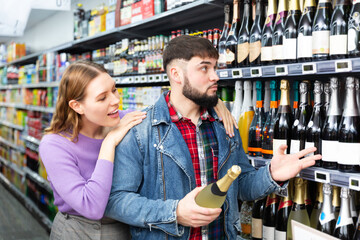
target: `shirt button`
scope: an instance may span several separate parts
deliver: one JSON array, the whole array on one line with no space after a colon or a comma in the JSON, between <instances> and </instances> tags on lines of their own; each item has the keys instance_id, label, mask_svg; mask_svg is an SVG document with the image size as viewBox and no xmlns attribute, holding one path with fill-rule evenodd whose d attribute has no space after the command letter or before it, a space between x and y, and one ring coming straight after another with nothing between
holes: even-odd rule
<instances>
[{"instance_id":1,"label":"shirt button","mask_svg":"<svg viewBox=\"0 0 360 240\"><path fill-rule=\"evenodd\" d=\"M157 144L154 144L154 147L157 147Z\"/></svg>"},{"instance_id":2,"label":"shirt button","mask_svg":"<svg viewBox=\"0 0 360 240\"><path fill-rule=\"evenodd\" d=\"M157 119L154 119L153 122L156 123L157 121Z\"/></svg>"}]
</instances>

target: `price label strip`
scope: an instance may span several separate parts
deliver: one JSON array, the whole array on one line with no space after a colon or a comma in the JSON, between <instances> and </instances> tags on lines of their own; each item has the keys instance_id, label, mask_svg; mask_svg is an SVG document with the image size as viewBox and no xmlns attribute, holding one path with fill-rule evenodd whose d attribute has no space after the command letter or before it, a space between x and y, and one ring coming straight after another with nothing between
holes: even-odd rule
<instances>
[{"instance_id":1,"label":"price label strip","mask_svg":"<svg viewBox=\"0 0 360 240\"><path fill-rule=\"evenodd\" d=\"M152 75L148 77L148 81L150 82L154 82L155 80L154 76Z\"/></svg>"},{"instance_id":2,"label":"price label strip","mask_svg":"<svg viewBox=\"0 0 360 240\"><path fill-rule=\"evenodd\" d=\"M219 78L227 78L228 76L228 71L220 71L218 72Z\"/></svg>"},{"instance_id":3,"label":"price label strip","mask_svg":"<svg viewBox=\"0 0 360 240\"><path fill-rule=\"evenodd\" d=\"M134 78L134 82L137 83L141 82L140 81L140 76L135 76Z\"/></svg>"},{"instance_id":4,"label":"price label strip","mask_svg":"<svg viewBox=\"0 0 360 240\"><path fill-rule=\"evenodd\" d=\"M352 61L350 60L338 60L336 61L335 62L335 72L348 72L352 71Z\"/></svg>"},{"instance_id":5,"label":"price label strip","mask_svg":"<svg viewBox=\"0 0 360 240\"><path fill-rule=\"evenodd\" d=\"M328 172L319 171L315 171L314 173L315 181L323 183L330 183L330 173Z\"/></svg>"},{"instance_id":6,"label":"price label strip","mask_svg":"<svg viewBox=\"0 0 360 240\"><path fill-rule=\"evenodd\" d=\"M302 73L305 74L313 74L317 72L316 63L303 63L302 66Z\"/></svg>"},{"instance_id":7,"label":"price label strip","mask_svg":"<svg viewBox=\"0 0 360 240\"><path fill-rule=\"evenodd\" d=\"M242 74L242 70L240 69L235 69L233 70L232 71L232 77L235 78L242 78L243 77Z\"/></svg>"},{"instance_id":8,"label":"price label strip","mask_svg":"<svg viewBox=\"0 0 360 240\"><path fill-rule=\"evenodd\" d=\"M162 80L162 76L160 75L155 75L155 82L161 82Z\"/></svg>"},{"instance_id":9,"label":"price label strip","mask_svg":"<svg viewBox=\"0 0 360 240\"><path fill-rule=\"evenodd\" d=\"M360 178L350 177L349 178L349 188L357 191L360 191Z\"/></svg>"},{"instance_id":10,"label":"price label strip","mask_svg":"<svg viewBox=\"0 0 360 240\"><path fill-rule=\"evenodd\" d=\"M141 76L140 79L141 82L147 82L147 76Z\"/></svg>"},{"instance_id":11,"label":"price label strip","mask_svg":"<svg viewBox=\"0 0 360 240\"><path fill-rule=\"evenodd\" d=\"M165 82L169 81L167 74L163 74L163 81Z\"/></svg>"},{"instance_id":12,"label":"price label strip","mask_svg":"<svg viewBox=\"0 0 360 240\"><path fill-rule=\"evenodd\" d=\"M275 66L275 75L277 76L281 76L288 75L288 66L284 65L279 65L281 66Z\"/></svg>"},{"instance_id":13,"label":"price label strip","mask_svg":"<svg viewBox=\"0 0 360 240\"><path fill-rule=\"evenodd\" d=\"M258 68L251 68L250 71L251 77L261 77L262 75L262 71L261 67L256 67Z\"/></svg>"}]
</instances>

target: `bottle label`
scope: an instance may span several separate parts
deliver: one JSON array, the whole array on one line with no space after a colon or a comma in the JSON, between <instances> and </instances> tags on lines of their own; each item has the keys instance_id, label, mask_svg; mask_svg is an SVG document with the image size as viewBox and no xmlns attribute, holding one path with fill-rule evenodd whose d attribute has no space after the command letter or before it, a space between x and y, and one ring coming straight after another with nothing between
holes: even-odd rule
<instances>
[{"instance_id":1,"label":"bottle label","mask_svg":"<svg viewBox=\"0 0 360 240\"><path fill-rule=\"evenodd\" d=\"M255 41L257 42L250 43L250 62L252 62L258 58L261 52L261 41Z\"/></svg>"},{"instance_id":2,"label":"bottle label","mask_svg":"<svg viewBox=\"0 0 360 240\"><path fill-rule=\"evenodd\" d=\"M297 46L297 50L298 58L311 58L312 56L312 36L304 36L303 33L299 33L298 37Z\"/></svg>"},{"instance_id":3,"label":"bottle label","mask_svg":"<svg viewBox=\"0 0 360 240\"><path fill-rule=\"evenodd\" d=\"M283 231L275 230L275 239L278 240L286 240L287 238L287 236L286 231Z\"/></svg>"},{"instance_id":4,"label":"bottle label","mask_svg":"<svg viewBox=\"0 0 360 240\"><path fill-rule=\"evenodd\" d=\"M312 43L312 54L329 54L329 47L330 31L313 31L312 36L313 34Z\"/></svg>"},{"instance_id":5,"label":"bottle label","mask_svg":"<svg viewBox=\"0 0 360 240\"><path fill-rule=\"evenodd\" d=\"M329 222L335 219L335 217L334 213L329 213L321 212L321 214L319 216L319 221L321 225L325 225L324 224Z\"/></svg>"},{"instance_id":6,"label":"bottle label","mask_svg":"<svg viewBox=\"0 0 360 240\"><path fill-rule=\"evenodd\" d=\"M262 239L262 229L263 225L262 223L262 219L252 218L252 223L251 234L253 238L257 238Z\"/></svg>"},{"instance_id":7,"label":"bottle label","mask_svg":"<svg viewBox=\"0 0 360 240\"><path fill-rule=\"evenodd\" d=\"M226 62L227 64L231 64L235 59L235 54L228 48L227 47L225 54Z\"/></svg>"},{"instance_id":8,"label":"bottle label","mask_svg":"<svg viewBox=\"0 0 360 240\"><path fill-rule=\"evenodd\" d=\"M273 21L276 17L276 14L270 14L272 15L268 15L265 22L265 25L268 27L272 25Z\"/></svg>"},{"instance_id":9,"label":"bottle label","mask_svg":"<svg viewBox=\"0 0 360 240\"><path fill-rule=\"evenodd\" d=\"M281 201L278 208L278 211L283 208L289 207L292 206L293 202L290 200L286 201Z\"/></svg>"},{"instance_id":10,"label":"bottle label","mask_svg":"<svg viewBox=\"0 0 360 240\"><path fill-rule=\"evenodd\" d=\"M275 60L282 60L283 58L283 45L275 45L273 46L272 47L272 59Z\"/></svg>"},{"instance_id":11,"label":"bottle label","mask_svg":"<svg viewBox=\"0 0 360 240\"><path fill-rule=\"evenodd\" d=\"M337 141L322 140L322 160L328 162L336 162L338 161L338 157L337 155L339 151L338 152L338 148L339 142Z\"/></svg>"},{"instance_id":12,"label":"bottle label","mask_svg":"<svg viewBox=\"0 0 360 240\"><path fill-rule=\"evenodd\" d=\"M272 61L272 46L268 46L266 47L261 47L261 61Z\"/></svg>"},{"instance_id":13,"label":"bottle label","mask_svg":"<svg viewBox=\"0 0 360 240\"><path fill-rule=\"evenodd\" d=\"M283 38L283 48L284 54L283 52L284 59L296 59L296 50L297 40L296 38L292 38L288 39L284 37Z\"/></svg>"},{"instance_id":14,"label":"bottle label","mask_svg":"<svg viewBox=\"0 0 360 240\"><path fill-rule=\"evenodd\" d=\"M249 224L241 223L241 230L243 234L251 234L252 230L251 232L251 224Z\"/></svg>"},{"instance_id":15,"label":"bottle label","mask_svg":"<svg viewBox=\"0 0 360 240\"><path fill-rule=\"evenodd\" d=\"M287 140L285 139L273 139L273 150L275 154L277 150L282 144L287 145ZM286 155L286 150L285 153Z\"/></svg>"},{"instance_id":16,"label":"bottle label","mask_svg":"<svg viewBox=\"0 0 360 240\"><path fill-rule=\"evenodd\" d=\"M269 205L276 204L278 202L278 198L277 197L273 198L268 197L266 203L266 207L271 206Z\"/></svg>"},{"instance_id":17,"label":"bottle label","mask_svg":"<svg viewBox=\"0 0 360 240\"><path fill-rule=\"evenodd\" d=\"M238 44L237 49L237 59L238 63L240 63L246 59L248 57L249 53L249 42L245 42L245 43Z\"/></svg>"},{"instance_id":18,"label":"bottle label","mask_svg":"<svg viewBox=\"0 0 360 240\"><path fill-rule=\"evenodd\" d=\"M222 53L219 55L218 64L225 64L226 62L226 55L223 53Z\"/></svg>"},{"instance_id":19,"label":"bottle label","mask_svg":"<svg viewBox=\"0 0 360 240\"><path fill-rule=\"evenodd\" d=\"M334 36L330 36L330 55L343 55L347 54L347 35L332 35Z\"/></svg>"},{"instance_id":20,"label":"bottle label","mask_svg":"<svg viewBox=\"0 0 360 240\"><path fill-rule=\"evenodd\" d=\"M360 143L347 143L339 142L338 148L338 152L341 153L341 157L337 159L339 164L348 165L356 165L360 164Z\"/></svg>"},{"instance_id":21,"label":"bottle label","mask_svg":"<svg viewBox=\"0 0 360 240\"><path fill-rule=\"evenodd\" d=\"M314 142L310 142L306 141L305 144L305 149L308 148L314 147ZM314 152L310 153L304 156L307 157L315 155L314 154Z\"/></svg>"},{"instance_id":22,"label":"bottle label","mask_svg":"<svg viewBox=\"0 0 360 240\"><path fill-rule=\"evenodd\" d=\"M359 25L358 27L354 26L350 28L350 26L349 26L348 33L348 52L357 50L358 36L360 29ZM356 23L351 23L349 20L349 25ZM360 16L359 12L358 14L357 12L359 19ZM358 19L359 22L360 22L360 20Z\"/></svg>"},{"instance_id":23,"label":"bottle label","mask_svg":"<svg viewBox=\"0 0 360 240\"><path fill-rule=\"evenodd\" d=\"M291 140L290 154L298 153L300 150L300 140Z\"/></svg>"},{"instance_id":24,"label":"bottle label","mask_svg":"<svg viewBox=\"0 0 360 240\"><path fill-rule=\"evenodd\" d=\"M265 226L263 224L263 239L270 240L274 240L275 238L275 227L271 227Z\"/></svg>"},{"instance_id":25,"label":"bottle label","mask_svg":"<svg viewBox=\"0 0 360 240\"><path fill-rule=\"evenodd\" d=\"M342 218L341 215L339 215L336 225L335 229L343 226L349 225L353 225L353 219L350 217L346 218Z\"/></svg>"},{"instance_id":26,"label":"bottle label","mask_svg":"<svg viewBox=\"0 0 360 240\"><path fill-rule=\"evenodd\" d=\"M275 23L277 25L281 23L282 19L286 18L288 13L288 11L282 11L278 13L277 16Z\"/></svg>"}]
</instances>

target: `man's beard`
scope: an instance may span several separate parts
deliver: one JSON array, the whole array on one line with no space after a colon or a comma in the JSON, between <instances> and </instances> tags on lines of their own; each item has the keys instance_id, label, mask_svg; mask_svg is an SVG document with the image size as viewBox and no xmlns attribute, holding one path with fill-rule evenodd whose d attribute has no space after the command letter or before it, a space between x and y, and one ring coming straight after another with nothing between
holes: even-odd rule
<instances>
[{"instance_id":1,"label":"man's beard","mask_svg":"<svg viewBox=\"0 0 360 240\"><path fill-rule=\"evenodd\" d=\"M216 94L212 96L208 96L206 92L205 93L201 93L196 89L192 87L187 77L185 75L183 91L182 92L184 96L193 101L193 102L201 107L207 108L211 108L216 106L218 101L218 97ZM212 87L211 85L209 88Z\"/></svg>"}]
</instances>

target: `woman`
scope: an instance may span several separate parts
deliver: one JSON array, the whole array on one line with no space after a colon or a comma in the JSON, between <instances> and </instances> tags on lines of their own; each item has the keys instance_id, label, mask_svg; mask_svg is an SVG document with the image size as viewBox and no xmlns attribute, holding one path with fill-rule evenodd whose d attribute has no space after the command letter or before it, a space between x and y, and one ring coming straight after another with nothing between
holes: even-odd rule
<instances>
[{"instance_id":1,"label":"woman","mask_svg":"<svg viewBox=\"0 0 360 240\"><path fill-rule=\"evenodd\" d=\"M131 127L141 122L146 116L145 112L134 111L125 115L120 122L119 102L120 98L113 79L107 73L103 67L91 62L79 61L70 65L65 71L60 83L56 109L50 127L45 130L46 134L41 141L39 150L40 156L47 171L49 180L54 194L54 204L58 206L59 211L55 217L49 239L131 239L127 225L103 216L111 188L114 156L115 148ZM229 126L233 123L233 119L220 100L216 111L224 118L224 125ZM233 135L232 125L229 129L229 135Z\"/></svg>"}]
</instances>

